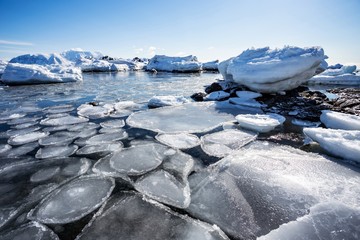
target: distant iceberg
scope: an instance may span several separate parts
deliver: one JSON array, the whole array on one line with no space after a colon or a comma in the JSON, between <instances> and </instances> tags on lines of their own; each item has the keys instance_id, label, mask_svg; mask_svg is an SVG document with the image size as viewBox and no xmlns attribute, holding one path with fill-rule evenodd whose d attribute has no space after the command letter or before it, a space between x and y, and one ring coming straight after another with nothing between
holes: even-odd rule
<instances>
[{"instance_id":1,"label":"distant iceberg","mask_svg":"<svg viewBox=\"0 0 360 240\"><path fill-rule=\"evenodd\" d=\"M103 54L99 52L95 52L85 51L80 48L74 48L76 49L72 49L62 52L61 55L62 56L68 60L72 62L76 62L84 58L89 59L99 59L104 56L103 55Z\"/></svg>"},{"instance_id":2,"label":"distant iceberg","mask_svg":"<svg viewBox=\"0 0 360 240\"><path fill-rule=\"evenodd\" d=\"M357 68L356 65L344 66L346 65L336 64L335 66L331 66L326 70L320 74L313 77L308 81L308 84L316 85L317 84L322 85L320 84L327 85L360 85L360 76L355 74Z\"/></svg>"},{"instance_id":3,"label":"distant iceberg","mask_svg":"<svg viewBox=\"0 0 360 240\"><path fill-rule=\"evenodd\" d=\"M71 82L82 81L82 77L81 70L78 68L69 66L57 65L49 65L27 64L13 63L9 63L6 67L1 77L1 81L9 85L35 84L48 83L58 83Z\"/></svg>"},{"instance_id":4,"label":"distant iceberg","mask_svg":"<svg viewBox=\"0 0 360 240\"><path fill-rule=\"evenodd\" d=\"M269 93L290 90L295 88L304 83L310 78L315 75L316 69L318 68L325 57L323 49L319 47L304 48L294 47L285 47L281 49L272 50L268 47L263 48L246 50L238 56L219 63L219 70L226 81L239 83L254 91Z\"/></svg>"},{"instance_id":5,"label":"distant iceberg","mask_svg":"<svg viewBox=\"0 0 360 240\"><path fill-rule=\"evenodd\" d=\"M106 60L109 61L111 63L118 65L125 65L127 66L129 70L133 70L135 71L139 70L143 70L146 66L148 63L147 59L143 59L135 58L131 60L127 59L117 58L112 59Z\"/></svg>"},{"instance_id":6,"label":"distant iceberg","mask_svg":"<svg viewBox=\"0 0 360 240\"><path fill-rule=\"evenodd\" d=\"M9 63L29 64L33 64L45 66L43 65L71 65L71 62L70 62L60 54L53 53L51 54L29 54L21 55L10 60Z\"/></svg>"},{"instance_id":7,"label":"distant iceberg","mask_svg":"<svg viewBox=\"0 0 360 240\"><path fill-rule=\"evenodd\" d=\"M148 71L157 70L155 71L176 72L197 72L201 71L201 63L199 62L198 61L196 56L188 55L190 56L182 57L171 57L163 55L156 55L152 58L151 58L146 68Z\"/></svg>"},{"instance_id":8,"label":"distant iceberg","mask_svg":"<svg viewBox=\"0 0 360 240\"><path fill-rule=\"evenodd\" d=\"M81 59L83 60L77 62L76 66L80 67L83 73L84 72L109 72L124 71L128 71L129 69L128 65L124 64L119 64L111 63L107 61L103 60L99 60Z\"/></svg>"}]
</instances>

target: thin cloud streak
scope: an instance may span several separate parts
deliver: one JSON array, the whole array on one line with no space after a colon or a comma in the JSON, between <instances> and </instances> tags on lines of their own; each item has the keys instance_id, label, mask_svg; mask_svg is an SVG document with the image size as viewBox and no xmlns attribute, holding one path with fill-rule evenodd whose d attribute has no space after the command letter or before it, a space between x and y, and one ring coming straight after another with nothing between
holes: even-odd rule
<instances>
[{"instance_id":1,"label":"thin cloud streak","mask_svg":"<svg viewBox=\"0 0 360 240\"><path fill-rule=\"evenodd\" d=\"M25 46L31 46L35 44L27 42L14 41L0 40L0 44L6 45L10 45Z\"/></svg>"}]
</instances>

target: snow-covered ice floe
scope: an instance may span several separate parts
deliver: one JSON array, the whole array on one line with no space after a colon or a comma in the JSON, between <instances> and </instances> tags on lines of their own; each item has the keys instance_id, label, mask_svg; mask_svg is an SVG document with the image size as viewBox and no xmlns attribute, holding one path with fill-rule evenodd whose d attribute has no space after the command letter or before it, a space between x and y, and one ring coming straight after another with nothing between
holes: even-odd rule
<instances>
[{"instance_id":1,"label":"snow-covered ice floe","mask_svg":"<svg viewBox=\"0 0 360 240\"><path fill-rule=\"evenodd\" d=\"M56 83L73 82L82 81L82 74L80 69L72 66L58 65L44 65L29 64L9 63L6 67L1 77L1 81L9 85L37 84L48 83Z\"/></svg>"},{"instance_id":2,"label":"snow-covered ice floe","mask_svg":"<svg viewBox=\"0 0 360 240\"><path fill-rule=\"evenodd\" d=\"M126 121L129 126L146 129L161 133L196 133L208 131L213 129L225 122L234 120L234 116L220 111L217 107L217 105L212 103L188 103L178 106L172 106L136 112L130 115Z\"/></svg>"},{"instance_id":3,"label":"snow-covered ice floe","mask_svg":"<svg viewBox=\"0 0 360 240\"><path fill-rule=\"evenodd\" d=\"M197 72L201 71L201 63L199 62L198 61L196 57L191 55L184 57L171 57L163 55L156 55L152 58L151 58L146 68L149 71L154 70L158 71L175 72Z\"/></svg>"},{"instance_id":4,"label":"snow-covered ice floe","mask_svg":"<svg viewBox=\"0 0 360 240\"><path fill-rule=\"evenodd\" d=\"M230 93L223 91L215 91L213 92L212 92L205 97L204 100L214 101L217 100L222 100L227 98L230 97Z\"/></svg>"},{"instance_id":5,"label":"snow-covered ice floe","mask_svg":"<svg viewBox=\"0 0 360 240\"><path fill-rule=\"evenodd\" d=\"M74 180L62 186L54 191L41 201L37 207L30 211L28 218L44 223L53 224L62 224L72 222L80 219L93 211L102 205L110 195L115 185L115 183L113 179L109 177L105 177L94 175L87 175Z\"/></svg>"},{"instance_id":6,"label":"snow-covered ice floe","mask_svg":"<svg viewBox=\"0 0 360 240\"><path fill-rule=\"evenodd\" d=\"M168 95L170 96L153 96L148 102L148 107L150 108L154 108L166 106L175 106L190 102L191 101L183 96L174 96Z\"/></svg>"},{"instance_id":7,"label":"snow-covered ice floe","mask_svg":"<svg viewBox=\"0 0 360 240\"><path fill-rule=\"evenodd\" d=\"M207 71L218 71L219 60L215 60L213 61L202 63L202 70Z\"/></svg>"},{"instance_id":8,"label":"snow-covered ice floe","mask_svg":"<svg viewBox=\"0 0 360 240\"><path fill-rule=\"evenodd\" d=\"M304 133L313 140L319 143L321 147L327 151L335 156L350 160L356 161L356 162L360 163L360 130L354 130L350 131L348 130L332 129L318 128L304 128Z\"/></svg>"},{"instance_id":9,"label":"snow-covered ice floe","mask_svg":"<svg viewBox=\"0 0 360 240\"><path fill-rule=\"evenodd\" d=\"M338 129L349 130L360 130L360 116L352 115L333 111L327 110L323 110L321 115L320 118L321 122L328 128Z\"/></svg>"},{"instance_id":10,"label":"snow-covered ice floe","mask_svg":"<svg viewBox=\"0 0 360 240\"><path fill-rule=\"evenodd\" d=\"M308 84L313 85L360 85L360 76L355 74L357 73L355 72L357 67L355 65L349 66L342 66L338 65L340 66L333 66L331 69L330 67L323 72L319 74L314 76L310 79L309 78Z\"/></svg>"},{"instance_id":11,"label":"snow-covered ice floe","mask_svg":"<svg viewBox=\"0 0 360 240\"><path fill-rule=\"evenodd\" d=\"M208 224L185 215L181 215L175 212L161 204L142 196L141 194L133 192L121 192L110 199L102 210L97 213L90 222L83 230L77 238L78 240L91 239L135 239L139 240L156 239L200 240L227 240L229 239L217 226Z\"/></svg>"},{"instance_id":12,"label":"snow-covered ice floe","mask_svg":"<svg viewBox=\"0 0 360 240\"><path fill-rule=\"evenodd\" d=\"M286 120L283 116L276 114L271 113L269 114L241 114L236 116L236 119L241 127L262 133L271 131L272 130L276 127L282 124Z\"/></svg>"},{"instance_id":13,"label":"snow-covered ice floe","mask_svg":"<svg viewBox=\"0 0 360 240\"><path fill-rule=\"evenodd\" d=\"M212 224L216 224L226 233L235 239L252 239L267 234L282 225L298 219L308 214L310 208L310 218L316 204L330 202L341 202L347 206L357 218L359 217L360 197L360 177L358 171L348 166L344 166L317 154L305 152L291 147L265 142L256 141L240 149L204 170L190 175L189 179L191 191L191 203L187 211L193 216ZM333 224L327 221L323 221L323 228L331 229ZM323 239L327 239L329 232L319 232ZM354 229L359 235L360 229ZM352 219L343 220L351 223ZM331 221L336 221L333 216ZM315 227L315 223L311 223Z\"/></svg>"},{"instance_id":14,"label":"snow-covered ice floe","mask_svg":"<svg viewBox=\"0 0 360 240\"><path fill-rule=\"evenodd\" d=\"M316 70L324 58L324 52L322 48L318 47L305 48L293 47L285 47L281 49L270 50L268 46L264 48L254 49L249 49L245 51L238 56L219 63L219 70L226 81L232 81L246 86L252 90L255 91L267 93L276 92L293 89L304 83L314 75Z\"/></svg>"}]
</instances>

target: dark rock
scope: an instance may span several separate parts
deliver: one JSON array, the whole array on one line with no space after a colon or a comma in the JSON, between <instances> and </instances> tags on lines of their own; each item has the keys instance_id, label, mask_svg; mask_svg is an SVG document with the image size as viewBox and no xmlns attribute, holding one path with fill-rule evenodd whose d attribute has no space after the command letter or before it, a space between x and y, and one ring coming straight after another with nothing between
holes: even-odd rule
<instances>
[{"instance_id":1,"label":"dark rock","mask_svg":"<svg viewBox=\"0 0 360 240\"><path fill-rule=\"evenodd\" d=\"M212 92L218 91L222 91L223 90L220 84L216 82L212 83L209 87L208 85L205 89L205 92L208 94Z\"/></svg>"},{"instance_id":2,"label":"dark rock","mask_svg":"<svg viewBox=\"0 0 360 240\"><path fill-rule=\"evenodd\" d=\"M339 97L338 98L326 101L331 106L330 109L332 110L350 114L358 115L359 117L360 113L360 89L352 88L337 88L333 89L327 90L329 92L337 95Z\"/></svg>"},{"instance_id":3,"label":"dark rock","mask_svg":"<svg viewBox=\"0 0 360 240\"><path fill-rule=\"evenodd\" d=\"M199 93L195 93L190 96L193 100L198 102L203 101L204 101L204 96L205 98L206 94L201 92L197 92Z\"/></svg>"}]
</instances>

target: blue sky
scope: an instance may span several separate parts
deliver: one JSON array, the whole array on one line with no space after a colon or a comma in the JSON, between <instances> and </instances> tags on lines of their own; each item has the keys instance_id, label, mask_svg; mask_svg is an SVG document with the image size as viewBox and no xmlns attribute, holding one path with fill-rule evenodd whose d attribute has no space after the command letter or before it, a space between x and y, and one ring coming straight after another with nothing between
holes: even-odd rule
<instances>
[{"instance_id":1,"label":"blue sky","mask_svg":"<svg viewBox=\"0 0 360 240\"><path fill-rule=\"evenodd\" d=\"M8 59L26 53L42 53L59 52L72 48L81 48L85 50L100 51L111 56L127 58L139 57L151 57L155 54L178 55L195 55L202 61L217 59L223 60L239 54L247 48L268 46L272 48L290 45L303 47L310 46L322 46L329 57L328 62L333 63L339 62L344 64L353 63L360 65L360 0L167 0L49 0L0 0L0 59Z\"/></svg>"}]
</instances>

